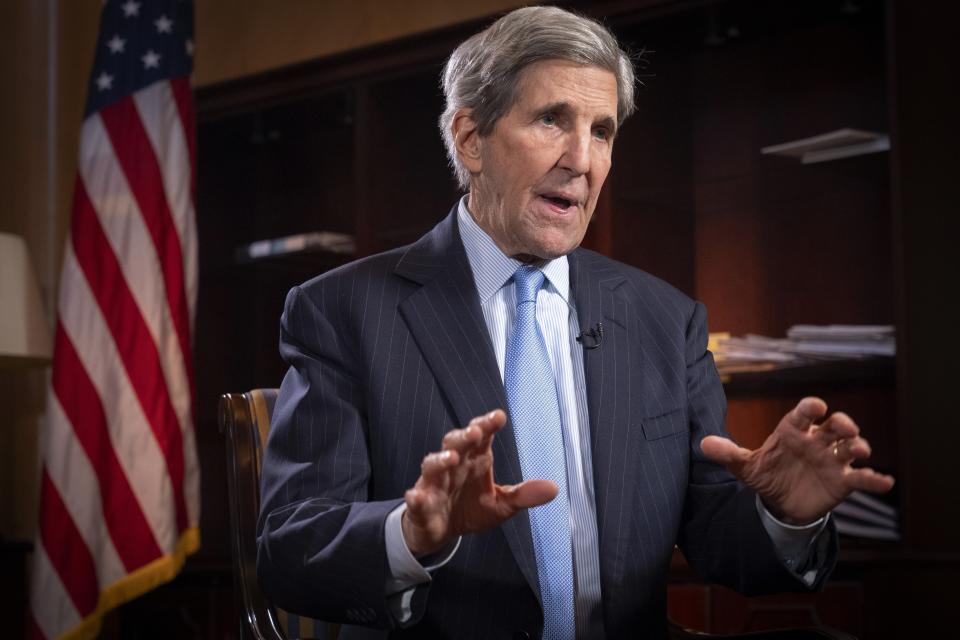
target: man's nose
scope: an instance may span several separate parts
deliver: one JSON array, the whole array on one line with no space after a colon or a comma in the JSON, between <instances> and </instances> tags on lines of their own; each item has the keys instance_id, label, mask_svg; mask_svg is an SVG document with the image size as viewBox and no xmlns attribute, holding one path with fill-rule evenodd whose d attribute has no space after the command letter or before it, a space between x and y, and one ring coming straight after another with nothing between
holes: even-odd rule
<instances>
[{"instance_id":1,"label":"man's nose","mask_svg":"<svg viewBox=\"0 0 960 640\"><path fill-rule=\"evenodd\" d=\"M591 131L570 131L566 139L564 151L559 163L561 167L576 175L586 174L590 168L591 158L590 154L591 148Z\"/></svg>"}]
</instances>

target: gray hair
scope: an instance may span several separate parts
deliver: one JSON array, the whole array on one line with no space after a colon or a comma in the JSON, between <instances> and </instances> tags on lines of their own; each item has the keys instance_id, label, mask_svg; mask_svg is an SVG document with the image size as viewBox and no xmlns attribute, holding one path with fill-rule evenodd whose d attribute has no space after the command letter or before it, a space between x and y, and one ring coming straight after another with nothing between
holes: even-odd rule
<instances>
[{"instance_id":1,"label":"gray hair","mask_svg":"<svg viewBox=\"0 0 960 640\"><path fill-rule=\"evenodd\" d=\"M520 74L530 64L547 59L558 59L607 69L616 76L618 92L617 124L623 122L634 110L634 68L628 53L621 48L612 33L603 25L589 18L555 7L525 7L506 14L487 28L461 43L447 61L442 76L442 86L446 100L446 107L439 121L450 164L461 187L467 189L469 185L469 174L458 158L452 128L454 116L460 108L472 108L472 117L481 136L490 134L498 121L513 105Z\"/></svg>"}]
</instances>

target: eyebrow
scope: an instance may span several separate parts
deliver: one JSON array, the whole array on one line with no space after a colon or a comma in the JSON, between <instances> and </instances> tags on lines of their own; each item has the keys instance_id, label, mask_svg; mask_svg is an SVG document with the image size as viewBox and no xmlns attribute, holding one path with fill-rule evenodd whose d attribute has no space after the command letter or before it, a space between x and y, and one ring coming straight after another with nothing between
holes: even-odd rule
<instances>
[{"instance_id":1,"label":"eyebrow","mask_svg":"<svg viewBox=\"0 0 960 640\"><path fill-rule=\"evenodd\" d=\"M561 101L549 104L537 110L538 113L568 113L572 110L569 103ZM615 137L618 130L616 120L613 116L605 116L593 124L608 128L611 132L611 137Z\"/></svg>"}]
</instances>

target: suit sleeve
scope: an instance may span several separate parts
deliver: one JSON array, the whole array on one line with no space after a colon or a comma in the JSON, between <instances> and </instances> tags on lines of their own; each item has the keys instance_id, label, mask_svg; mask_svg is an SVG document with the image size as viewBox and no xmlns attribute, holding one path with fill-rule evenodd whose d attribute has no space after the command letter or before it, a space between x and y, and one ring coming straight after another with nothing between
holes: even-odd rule
<instances>
[{"instance_id":1,"label":"suit sleeve","mask_svg":"<svg viewBox=\"0 0 960 640\"><path fill-rule=\"evenodd\" d=\"M387 628L395 626L385 593L388 566L384 537L385 518L402 500L368 501L371 476L368 452L363 387L357 372L359 366L345 334L339 331L299 286L289 292L281 322L280 351L289 368L281 386L263 461L261 487L262 502L258 525L257 575L264 590L279 607L318 619Z\"/></svg>"},{"instance_id":2,"label":"suit sleeve","mask_svg":"<svg viewBox=\"0 0 960 640\"><path fill-rule=\"evenodd\" d=\"M691 436L691 465L679 543L690 565L708 580L727 586L747 595L786 591L802 591L822 588L836 561L837 537L832 521L815 542L806 567L787 567L763 526L756 505L756 494L741 484L721 466L710 461L701 451L700 441L708 435L730 436L725 431L726 401L712 355L707 349L706 313L702 304L696 303L686 330L686 367ZM809 568L818 568L817 580L809 587L798 574Z\"/></svg>"}]
</instances>

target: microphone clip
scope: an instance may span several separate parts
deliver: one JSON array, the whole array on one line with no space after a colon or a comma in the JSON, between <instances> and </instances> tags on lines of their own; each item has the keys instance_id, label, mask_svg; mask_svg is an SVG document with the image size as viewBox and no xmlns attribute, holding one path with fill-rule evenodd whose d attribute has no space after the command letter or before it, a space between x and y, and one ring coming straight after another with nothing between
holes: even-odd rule
<instances>
[{"instance_id":1,"label":"microphone clip","mask_svg":"<svg viewBox=\"0 0 960 640\"><path fill-rule=\"evenodd\" d=\"M601 347L603 340L603 324L598 322L594 327L583 331L576 337L576 341L580 343L584 349L592 350Z\"/></svg>"}]
</instances>

